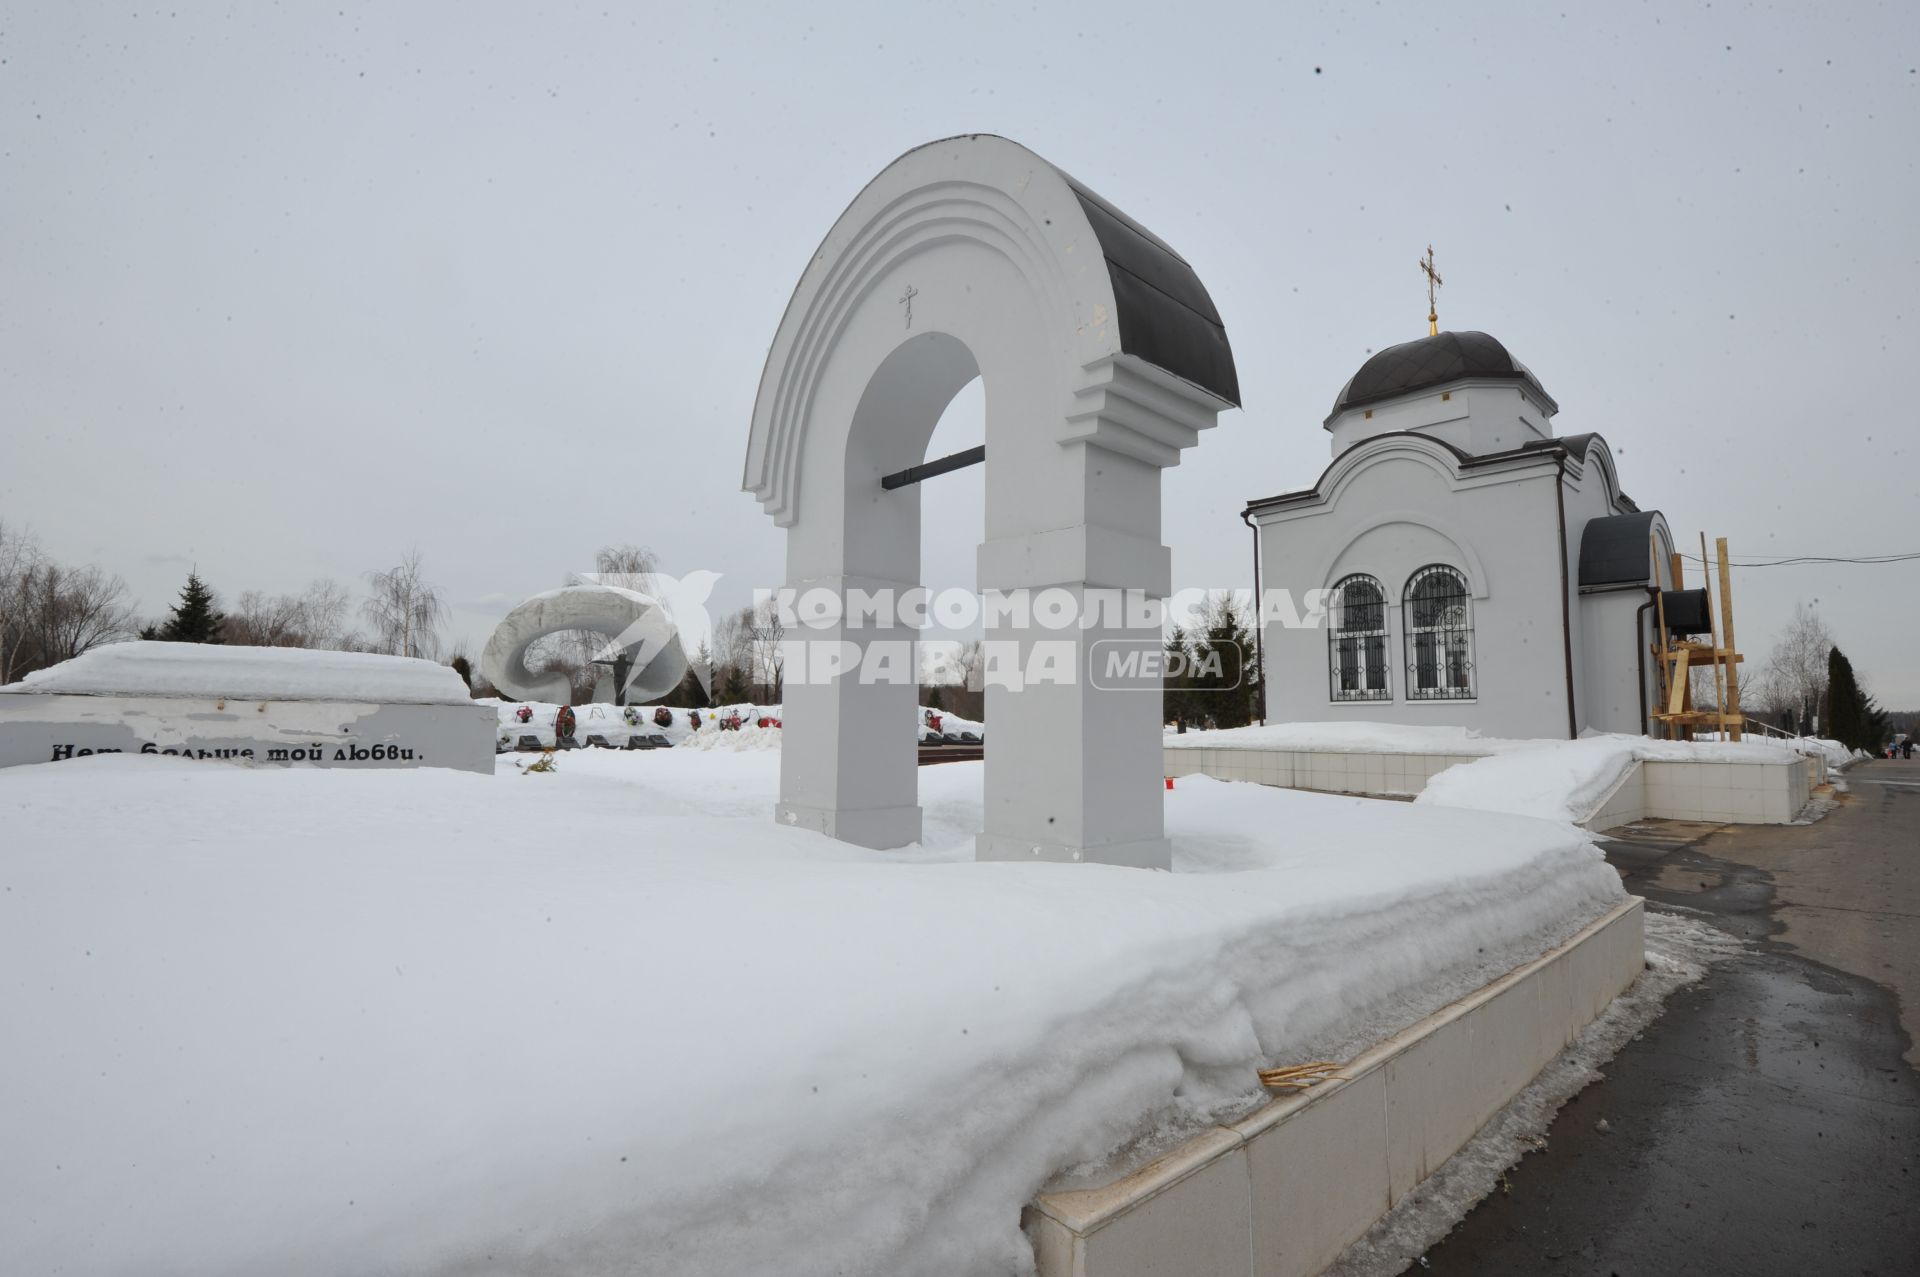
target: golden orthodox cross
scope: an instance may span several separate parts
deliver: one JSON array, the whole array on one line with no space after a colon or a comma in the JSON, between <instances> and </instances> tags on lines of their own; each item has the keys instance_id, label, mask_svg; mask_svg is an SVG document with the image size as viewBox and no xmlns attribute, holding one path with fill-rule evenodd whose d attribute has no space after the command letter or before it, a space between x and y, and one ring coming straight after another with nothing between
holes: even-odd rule
<instances>
[{"instance_id":1,"label":"golden orthodox cross","mask_svg":"<svg viewBox=\"0 0 1920 1277\"><path fill-rule=\"evenodd\" d=\"M1443 285L1443 281L1436 271L1434 263L1433 250L1430 244L1425 256L1418 264L1427 278L1427 288L1429 296L1429 336L1438 334L1437 322L1436 293L1437 288Z\"/></svg>"}]
</instances>

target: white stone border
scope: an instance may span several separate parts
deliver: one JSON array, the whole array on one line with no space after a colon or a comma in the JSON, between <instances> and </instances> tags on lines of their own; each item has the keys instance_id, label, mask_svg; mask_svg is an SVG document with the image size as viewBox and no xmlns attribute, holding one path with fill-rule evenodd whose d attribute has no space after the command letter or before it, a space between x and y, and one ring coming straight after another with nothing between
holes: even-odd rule
<instances>
[{"instance_id":1,"label":"white stone border","mask_svg":"<svg viewBox=\"0 0 1920 1277\"><path fill-rule=\"evenodd\" d=\"M1644 901L1631 897L1560 946L1360 1054L1336 1081L1270 1103L1240 1122L1213 1128L1128 1176L1100 1188L1040 1194L1022 1221L1033 1239L1039 1277L1308 1277L1319 1272L1460 1148L1638 976L1644 965Z\"/></svg>"}]
</instances>

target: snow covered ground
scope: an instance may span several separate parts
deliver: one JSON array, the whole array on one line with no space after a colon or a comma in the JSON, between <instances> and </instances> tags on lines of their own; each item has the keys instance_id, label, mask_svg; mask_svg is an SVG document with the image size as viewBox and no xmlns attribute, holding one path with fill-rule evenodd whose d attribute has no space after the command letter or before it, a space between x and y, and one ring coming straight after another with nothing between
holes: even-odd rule
<instances>
[{"instance_id":1,"label":"snow covered ground","mask_svg":"<svg viewBox=\"0 0 1920 1277\"><path fill-rule=\"evenodd\" d=\"M920 772L926 847L874 853L772 823L777 753L563 753L555 773L523 775L528 756L503 756L498 773L284 771L156 758L98 757L0 772L0 1219L0 1273L1002 1273L1030 1268L1018 1211L1034 1191L1258 1102L1256 1066L1349 1055L1567 936L1622 897L1618 881L1587 837L1560 822L1185 779L1166 798L1176 873L1082 865L972 864L981 766L963 762Z\"/></svg>"}]
</instances>

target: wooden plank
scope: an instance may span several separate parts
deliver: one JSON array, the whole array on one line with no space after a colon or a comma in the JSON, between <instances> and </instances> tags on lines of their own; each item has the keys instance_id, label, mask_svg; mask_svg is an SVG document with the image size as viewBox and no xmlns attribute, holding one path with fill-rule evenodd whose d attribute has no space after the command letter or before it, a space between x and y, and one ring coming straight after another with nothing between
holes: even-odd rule
<instances>
[{"instance_id":1,"label":"wooden plank","mask_svg":"<svg viewBox=\"0 0 1920 1277\"><path fill-rule=\"evenodd\" d=\"M1719 655L1722 649L1719 637L1719 627L1713 612L1713 599L1710 575L1707 571L1707 542L1703 530L1700 537L1703 584L1708 591L1708 607L1710 634L1714 651L1712 661L1715 691L1715 709L1724 711L1727 707L1723 670Z\"/></svg>"},{"instance_id":2,"label":"wooden plank","mask_svg":"<svg viewBox=\"0 0 1920 1277\"><path fill-rule=\"evenodd\" d=\"M1736 646L1731 601L1730 567L1727 538L1721 537L1716 541L1722 622L1721 629L1724 643L1730 654ZM1741 658L1733 654L1727 666L1728 696L1724 708L1733 714L1739 715L1740 707L1737 664ZM1742 723L1733 729L1732 740L1740 740L1745 718L1741 715Z\"/></svg>"},{"instance_id":3,"label":"wooden plank","mask_svg":"<svg viewBox=\"0 0 1920 1277\"><path fill-rule=\"evenodd\" d=\"M1669 686L1668 715L1676 714L1682 711L1689 684L1688 669L1691 652L1683 647L1674 654L1674 672Z\"/></svg>"}]
</instances>

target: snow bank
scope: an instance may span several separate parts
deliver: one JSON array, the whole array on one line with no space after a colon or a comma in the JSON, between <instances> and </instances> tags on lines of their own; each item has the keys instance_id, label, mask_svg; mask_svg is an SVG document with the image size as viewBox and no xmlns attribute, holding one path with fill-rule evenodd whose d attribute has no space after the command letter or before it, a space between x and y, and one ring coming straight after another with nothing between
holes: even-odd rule
<instances>
[{"instance_id":1,"label":"snow bank","mask_svg":"<svg viewBox=\"0 0 1920 1277\"><path fill-rule=\"evenodd\" d=\"M974 1274L1030 1270L1019 1208L1064 1167L1094 1173L1117 1148L1139 1150L1258 1103L1257 1065L1348 1055L1566 937L1622 897L1619 881L1584 834L1534 819L1186 779L1165 799L1176 873L1081 865L972 864L982 768L969 762L919 772L927 847L874 853L771 822L779 758L679 749L646 755L569 752L548 775L436 771L313 774L102 756L0 772L0 884L0 1017L9 1037L0 1076L0 1271L141 1274L569 1272Z\"/></svg>"},{"instance_id":2,"label":"snow bank","mask_svg":"<svg viewBox=\"0 0 1920 1277\"><path fill-rule=\"evenodd\" d=\"M471 699L467 685L450 667L422 659L386 655L287 648L141 641L106 645L2 687L0 691L96 695L129 695L238 700L331 700L361 703L464 703Z\"/></svg>"},{"instance_id":3,"label":"snow bank","mask_svg":"<svg viewBox=\"0 0 1920 1277\"><path fill-rule=\"evenodd\" d=\"M1825 738L1798 737L1778 742L1805 755L1823 757L1829 769L1836 772L1863 758L1872 757L1863 750L1851 750L1839 741Z\"/></svg>"},{"instance_id":4,"label":"snow bank","mask_svg":"<svg viewBox=\"0 0 1920 1277\"><path fill-rule=\"evenodd\" d=\"M1766 763L1794 762L1800 755L1784 746L1757 741L1734 743L1661 741L1626 735L1595 735L1575 741L1533 741L1520 748L1445 769L1429 781L1414 802L1436 806L1505 812L1574 823L1589 819L1638 761L1674 761Z\"/></svg>"},{"instance_id":5,"label":"snow bank","mask_svg":"<svg viewBox=\"0 0 1920 1277\"><path fill-rule=\"evenodd\" d=\"M1605 799L1638 761L1632 738L1604 736L1574 741L1536 743L1535 747L1450 767L1432 778L1415 800L1416 804L1510 812L1578 824L1600 808Z\"/></svg>"},{"instance_id":6,"label":"snow bank","mask_svg":"<svg viewBox=\"0 0 1920 1277\"><path fill-rule=\"evenodd\" d=\"M748 719L737 729L724 730L708 726L704 721L699 731L689 733L676 748L704 751L732 752L778 750L782 743L782 729L774 726L759 727L756 720Z\"/></svg>"}]
</instances>

